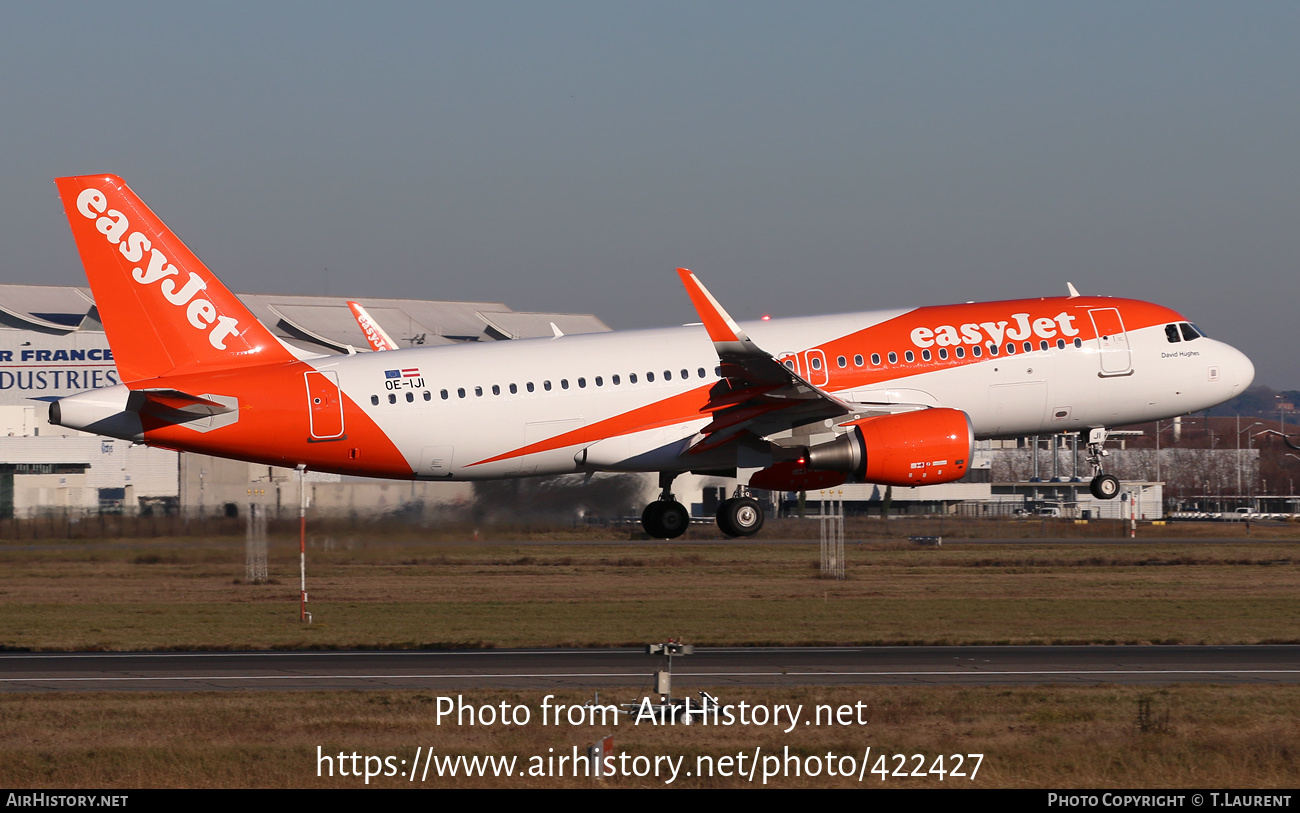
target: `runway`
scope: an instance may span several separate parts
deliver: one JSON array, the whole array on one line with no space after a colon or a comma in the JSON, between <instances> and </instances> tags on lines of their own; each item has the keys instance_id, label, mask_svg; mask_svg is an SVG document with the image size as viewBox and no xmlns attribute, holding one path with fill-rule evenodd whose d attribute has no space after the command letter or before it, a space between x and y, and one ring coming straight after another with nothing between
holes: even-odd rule
<instances>
[{"instance_id":1,"label":"runway","mask_svg":"<svg viewBox=\"0 0 1300 813\"><path fill-rule=\"evenodd\" d=\"M0 653L0 692L325 690L652 687L654 673L665 666L664 658L629 649L539 650L276 652L58 653ZM1045 646L1041 647L844 647L808 648L697 648L692 656L673 658L672 671L674 688L819 685L964 685L1031 684L1300 683L1300 646Z\"/></svg>"}]
</instances>

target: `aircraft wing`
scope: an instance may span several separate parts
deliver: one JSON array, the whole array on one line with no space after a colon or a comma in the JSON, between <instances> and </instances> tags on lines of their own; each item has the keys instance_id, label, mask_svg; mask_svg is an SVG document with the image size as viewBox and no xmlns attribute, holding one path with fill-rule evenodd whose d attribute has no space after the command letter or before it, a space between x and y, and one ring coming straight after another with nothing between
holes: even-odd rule
<instances>
[{"instance_id":1,"label":"aircraft wing","mask_svg":"<svg viewBox=\"0 0 1300 813\"><path fill-rule=\"evenodd\" d=\"M828 418L838 418L855 411L849 403L815 386L755 344L692 273L686 269L678 269L678 273L720 358L723 380L712 388L708 404L700 411L712 414L713 421L701 430L704 437L692 447L691 452L698 453L719 447L748 433L760 437Z\"/></svg>"}]
</instances>

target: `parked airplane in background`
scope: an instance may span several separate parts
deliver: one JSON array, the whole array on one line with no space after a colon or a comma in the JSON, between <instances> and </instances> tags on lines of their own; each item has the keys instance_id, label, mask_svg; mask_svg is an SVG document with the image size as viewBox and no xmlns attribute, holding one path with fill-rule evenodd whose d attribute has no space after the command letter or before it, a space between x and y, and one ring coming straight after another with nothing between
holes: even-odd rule
<instances>
[{"instance_id":1,"label":"parked airplane in background","mask_svg":"<svg viewBox=\"0 0 1300 813\"><path fill-rule=\"evenodd\" d=\"M372 351L397 350L398 346L389 335L370 315L362 305L353 301L348 301L348 306L369 344Z\"/></svg>"},{"instance_id":2,"label":"parked airplane in background","mask_svg":"<svg viewBox=\"0 0 1300 813\"><path fill-rule=\"evenodd\" d=\"M57 425L160 446L280 466L389 478L466 480L596 471L658 471L662 495L643 512L643 525L653 537L672 538L686 530L690 516L669 490L674 477L686 471L727 476L754 469L750 487L781 490L824 488L850 480L912 487L954 481L966 474L975 438L1086 431L1094 495L1112 499L1121 486L1102 466L1107 427L1169 417L1207 408L1238 395L1253 381L1253 364L1238 350L1214 340L1169 308L1134 300L1071 296L736 323L690 271L677 270L702 325L333 356L310 356L281 342L251 314L117 176L95 175L56 180L123 384L66 397L50 405L50 420ZM730 536L755 534L763 524L762 506L742 487L718 508L717 525Z\"/></svg>"}]
</instances>

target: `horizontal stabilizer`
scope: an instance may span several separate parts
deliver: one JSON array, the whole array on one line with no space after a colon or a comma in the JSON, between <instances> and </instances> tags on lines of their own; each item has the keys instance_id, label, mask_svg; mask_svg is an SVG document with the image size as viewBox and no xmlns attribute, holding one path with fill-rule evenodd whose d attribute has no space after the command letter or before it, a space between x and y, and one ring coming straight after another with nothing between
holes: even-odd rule
<instances>
[{"instance_id":1,"label":"horizontal stabilizer","mask_svg":"<svg viewBox=\"0 0 1300 813\"><path fill-rule=\"evenodd\" d=\"M196 416L211 416L237 411L237 406L232 406L200 396L173 389L159 389L134 390L128 399L128 410L143 414L164 415L170 413L183 413Z\"/></svg>"}]
</instances>

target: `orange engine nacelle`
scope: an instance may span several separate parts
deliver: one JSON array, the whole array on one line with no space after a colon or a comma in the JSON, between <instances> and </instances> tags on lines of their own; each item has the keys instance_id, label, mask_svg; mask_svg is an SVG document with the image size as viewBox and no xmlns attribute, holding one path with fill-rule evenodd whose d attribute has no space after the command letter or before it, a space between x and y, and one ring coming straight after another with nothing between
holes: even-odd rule
<instances>
[{"instance_id":1,"label":"orange engine nacelle","mask_svg":"<svg viewBox=\"0 0 1300 813\"><path fill-rule=\"evenodd\" d=\"M903 413L865 418L846 424L851 430L832 441L807 449L803 457L808 468L824 471L849 472L864 482L886 485L917 486L952 482L964 476L968 469L974 442L973 429L967 414L947 407Z\"/></svg>"}]
</instances>

